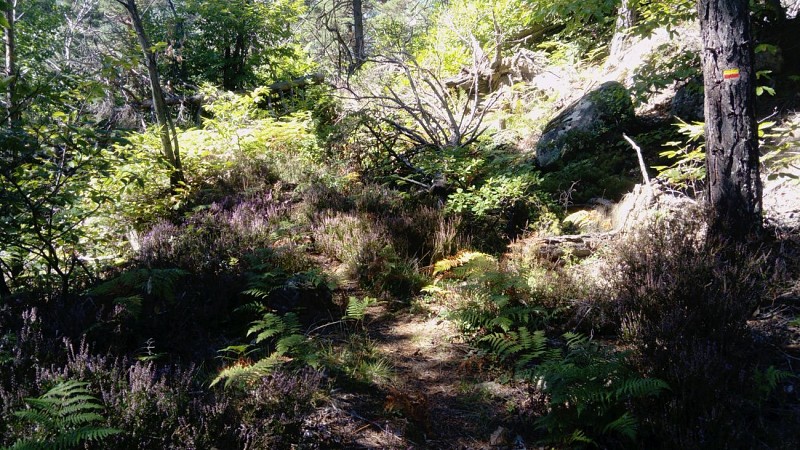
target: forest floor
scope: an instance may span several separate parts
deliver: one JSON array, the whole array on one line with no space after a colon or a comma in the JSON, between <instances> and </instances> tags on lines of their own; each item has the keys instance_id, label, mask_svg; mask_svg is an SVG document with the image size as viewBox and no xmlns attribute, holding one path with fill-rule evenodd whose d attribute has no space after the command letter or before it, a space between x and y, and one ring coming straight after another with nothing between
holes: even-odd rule
<instances>
[{"instance_id":1,"label":"forest floor","mask_svg":"<svg viewBox=\"0 0 800 450\"><path fill-rule=\"evenodd\" d=\"M532 401L526 388L509 380L504 384L496 381L499 374L469 349L453 323L445 318L446 310L443 306L431 304L393 311L383 303L369 309L363 325L366 337L390 368L390 374L386 381L369 386L348 385L333 387L327 405L310 418L323 441L348 448L381 449L410 449L414 448L453 449L526 448L522 437L510 432L511 424L520 419L515 413L523 403Z\"/></svg>"},{"instance_id":2,"label":"forest floor","mask_svg":"<svg viewBox=\"0 0 800 450\"><path fill-rule=\"evenodd\" d=\"M388 302L381 302L369 308L358 333L385 366L387 376L373 378L372 382L349 382L346 377L334 377L328 397L306 422L320 448L404 449L515 449L534 448L531 423L544 404L541 393L494 366L467 345L464 335L447 316L454 305L435 303L422 298L398 308ZM800 285L785 287L772 304L762 306L749 323L754 333L783 344L776 351L776 365L794 373L793 362L800 358L800 326L795 319L800 311ZM771 180L766 183L765 207L772 226L794 228L800 219L797 208L800 189L784 180ZM798 235L783 235L784 243L795 251L785 259L790 265L797 264ZM354 335L344 332L332 339L341 350ZM343 298L352 295L362 297L367 294L352 286L337 293ZM786 268L793 272L798 268Z\"/></svg>"}]
</instances>

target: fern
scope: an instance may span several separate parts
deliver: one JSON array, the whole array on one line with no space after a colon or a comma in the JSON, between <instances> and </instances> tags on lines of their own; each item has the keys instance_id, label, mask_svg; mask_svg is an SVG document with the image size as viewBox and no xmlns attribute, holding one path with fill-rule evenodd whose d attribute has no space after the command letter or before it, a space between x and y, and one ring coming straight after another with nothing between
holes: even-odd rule
<instances>
[{"instance_id":1,"label":"fern","mask_svg":"<svg viewBox=\"0 0 800 450\"><path fill-rule=\"evenodd\" d=\"M779 384L793 378L798 378L794 373L777 369L774 366L770 366L763 371L756 371L754 378L754 383L761 400L766 400Z\"/></svg>"},{"instance_id":2,"label":"fern","mask_svg":"<svg viewBox=\"0 0 800 450\"><path fill-rule=\"evenodd\" d=\"M558 358L548 357L531 373L550 399L551 412L536 421L539 427L547 430L550 436L549 441L566 444L591 443L610 436L618 436L630 441L635 441L638 429L638 421L629 410L629 404L634 400L658 395L669 387L663 380L643 378L625 364L625 353L616 353L600 345L583 335L568 332L565 336L566 351Z\"/></svg>"},{"instance_id":3,"label":"fern","mask_svg":"<svg viewBox=\"0 0 800 450\"><path fill-rule=\"evenodd\" d=\"M26 449L70 449L88 441L99 441L107 437L121 432L121 430L99 426L105 420L100 413L104 408L96 398L92 396L86 387L88 383L69 380L60 383L38 398L27 398L28 409L14 412L15 416L31 425L34 430L33 437L19 440L9 449L15 450Z\"/></svg>"},{"instance_id":4,"label":"fern","mask_svg":"<svg viewBox=\"0 0 800 450\"><path fill-rule=\"evenodd\" d=\"M291 334L296 334L300 332L300 323L296 314L292 313L288 313L283 316L268 312L263 315L262 319L253 322L247 334L249 336L256 334L255 343L260 343L265 340L273 337Z\"/></svg>"},{"instance_id":5,"label":"fern","mask_svg":"<svg viewBox=\"0 0 800 450\"><path fill-rule=\"evenodd\" d=\"M365 297L361 299L351 296L348 301L346 312L342 319L351 319L360 321L364 319L368 307L377 303L377 299L370 297Z\"/></svg>"},{"instance_id":6,"label":"fern","mask_svg":"<svg viewBox=\"0 0 800 450\"><path fill-rule=\"evenodd\" d=\"M243 294L251 296L258 299L264 300L268 299L272 291L283 285L286 279L286 274L280 270L279 270L256 274L250 274L247 290L243 291Z\"/></svg>"},{"instance_id":7,"label":"fern","mask_svg":"<svg viewBox=\"0 0 800 450\"><path fill-rule=\"evenodd\" d=\"M616 433L626 437L631 441L635 441L638 428L638 421L631 413L626 411L622 416L604 426L602 432L606 434Z\"/></svg>"},{"instance_id":8,"label":"fern","mask_svg":"<svg viewBox=\"0 0 800 450\"><path fill-rule=\"evenodd\" d=\"M270 353L267 346L260 349L247 346L228 346L220 352L236 352L243 357L264 350L268 355L254 363L250 363L240 358L236 363L221 370L211 382L212 387L225 379L225 388L233 386L246 386L256 380L270 373L283 364L298 358L312 365L316 364L317 356L311 347L309 338L301 333L301 324L296 314L290 313L280 316L271 312L265 312L261 319L254 321L248 331L247 336L254 336L253 345L271 343L273 349Z\"/></svg>"},{"instance_id":9,"label":"fern","mask_svg":"<svg viewBox=\"0 0 800 450\"><path fill-rule=\"evenodd\" d=\"M252 364L240 361L220 371L210 384L212 387L224 380L224 387L228 388L232 386L244 386L248 385L264 376L268 375L274 371L275 369L288 360L288 358L283 358L276 356L272 356L262 359Z\"/></svg>"},{"instance_id":10,"label":"fern","mask_svg":"<svg viewBox=\"0 0 800 450\"><path fill-rule=\"evenodd\" d=\"M455 256L439 261L434 264L433 276L453 271L452 276L458 278L464 278L474 273L490 270L495 272L498 268L496 259L488 254L477 252L462 252Z\"/></svg>"}]
</instances>

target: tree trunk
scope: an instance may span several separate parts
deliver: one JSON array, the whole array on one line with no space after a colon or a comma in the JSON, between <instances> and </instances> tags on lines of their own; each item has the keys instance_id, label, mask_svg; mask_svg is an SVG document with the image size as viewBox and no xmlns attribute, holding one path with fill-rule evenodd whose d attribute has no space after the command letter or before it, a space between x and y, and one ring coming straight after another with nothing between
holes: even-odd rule
<instances>
[{"instance_id":1,"label":"tree trunk","mask_svg":"<svg viewBox=\"0 0 800 450\"><path fill-rule=\"evenodd\" d=\"M12 124L19 121L21 112L17 104L16 93L17 76L16 57L16 40L15 36L16 18L16 0L11 0L8 5L8 8L3 12L8 25L5 29L4 37L5 49L5 76L9 77L10 81L7 87L6 97L7 115L8 121Z\"/></svg>"},{"instance_id":2,"label":"tree trunk","mask_svg":"<svg viewBox=\"0 0 800 450\"><path fill-rule=\"evenodd\" d=\"M703 65L705 96L705 124L707 184L706 193L711 212L710 231L712 235L741 240L761 229L762 190L759 172L759 157L757 127L755 116L755 90L754 51L751 36L748 0L698 0L698 15L700 22L703 45Z\"/></svg>"},{"instance_id":3,"label":"tree trunk","mask_svg":"<svg viewBox=\"0 0 800 450\"><path fill-rule=\"evenodd\" d=\"M175 21L174 30L173 55L171 66L171 72L173 79L183 83L186 79L186 74L185 65L181 57L181 54L185 38L185 24L184 19L179 16L173 0L167 0L168 5Z\"/></svg>"},{"instance_id":4,"label":"tree trunk","mask_svg":"<svg viewBox=\"0 0 800 450\"><path fill-rule=\"evenodd\" d=\"M10 296L11 294L10 288L6 282L4 273L3 272L1 268L0 270L0 299L3 299Z\"/></svg>"},{"instance_id":5,"label":"tree trunk","mask_svg":"<svg viewBox=\"0 0 800 450\"><path fill-rule=\"evenodd\" d=\"M126 8L140 44L147 69L153 98L153 107L156 117L164 157L173 169L170 178L171 187L175 188L184 181L176 131L169 114L160 83L160 79L155 54L153 53L142 23L135 0L116 0Z\"/></svg>"},{"instance_id":6,"label":"tree trunk","mask_svg":"<svg viewBox=\"0 0 800 450\"><path fill-rule=\"evenodd\" d=\"M629 42L629 36L630 30L636 22L637 16L637 12L631 4L631 0L622 0L617 12L617 17L615 25L615 31L610 45L609 56L609 60L621 59L621 53L627 49Z\"/></svg>"},{"instance_id":7,"label":"tree trunk","mask_svg":"<svg viewBox=\"0 0 800 450\"><path fill-rule=\"evenodd\" d=\"M362 0L352 0L353 18L353 32L354 36L353 61L349 71L352 74L363 64L366 58L365 54L364 35L363 21Z\"/></svg>"}]
</instances>

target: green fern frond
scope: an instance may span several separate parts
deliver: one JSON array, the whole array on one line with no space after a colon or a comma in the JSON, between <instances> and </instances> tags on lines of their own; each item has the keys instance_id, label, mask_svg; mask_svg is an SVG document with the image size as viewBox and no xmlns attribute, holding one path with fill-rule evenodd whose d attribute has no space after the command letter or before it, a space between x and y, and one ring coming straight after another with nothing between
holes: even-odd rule
<instances>
[{"instance_id":1,"label":"green fern frond","mask_svg":"<svg viewBox=\"0 0 800 450\"><path fill-rule=\"evenodd\" d=\"M625 353L619 353L603 346L584 335L569 333L563 335L567 348L559 355L547 354L542 357L543 362L533 371L534 379L550 399L551 412L537 420L537 424L548 431L555 442L571 443L576 433L594 440L606 435L615 435L631 440L636 440L638 423L634 415L628 410L631 400L657 395L669 387L663 380L642 377L626 363Z\"/></svg>"},{"instance_id":2,"label":"green fern frond","mask_svg":"<svg viewBox=\"0 0 800 450\"><path fill-rule=\"evenodd\" d=\"M640 398L659 395L664 390L668 389L667 383L662 380L651 378L633 378L624 380L614 393L617 399L634 398Z\"/></svg>"},{"instance_id":3,"label":"green fern frond","mask_svg":"<svg viewBox=\"0 0 800 450\"><path fill-rule=\"evenodd\" d=\"M269 338L282 334L286 332L286 325L282 317L272 313L265 313L262 319L253 322L247 333L248 337L256 333L255 343L259 343Z\"/></svg>"},{"instance_id":4,"label":"green fern frond","mask_svg":"<svg viewBox=\"0 0 800 450\"><path fill-rule=\"evenodd\" d=\"M635 441L638 428L638 420L629 412L625 412L624 414L615 420L608 424L603 429L603 433L615 433L624 436L632 441Z\"/></svg>"},{"instance_id":5,"label":"green fern frond","mask_svg":"<svg viewBox=\"0 0 800 450\"><path fill-rule=\"evenodd\" d=\"M487 335L478 340L479 342L487 344L490 351L502 361L507 359L522 350L522 346L517 341L517 334L513 332L507 333L495 333Z\"/></svg>"},{"instance_id":6,"label":"green fern frond","mask_svg":"<svg viewBox=\"0 0 800 450\"><path fill-rule=\"evenodd\" d=\"M257 298L263 300L268 299L273 289L266 290L261 288L251 288L242 292L242 294Z\"/></svg>"},{"instance_id":7,"label":"green fern frond","mask_svg":"<svg viewBox=\"0 0 800 450\"><path fill-rule=\"evenodd\" d=\"M97 399L87 389L88 383L69 380L57 384L40 397L25 399L29 409L14 412L15 416L30 424L34 431L32 437L19 440L10 448L15 450L31 448L44 449L74 448L84 441L96 441L121 432L121 430L98 426L104 421L104 417L98 413L104 409Z\"/></svg>"},{"instance_id":8,"label":"green fern frond","mask_svg":"<svg viewBox=\"0 0 800 450\"><path fill-rule=\"evenodd\" d=\"M268 312L259 320L253 322L247 334L249 336L256 334L255 343L259 343L269 338L290 334L299 334L301 325L296 314L292 313L288 313L282 316Z\"/></svg>"},{"instance_id":9,"label":"green fern frond","mask_svg":"<svg viewBox=\"0 0 800 450\"><path fill-rule=\"evenodd\" d=\"M279 355L283 355L290 354L292 350L295 350L305 345L308 339L304 335L300 334L292 334L282 338L277 341L276 346L275 354Z\"/></svg>"},{"instance_id":10,"label":"green fern frond","mask_svg":"<svg viewBox=\"0 0 800 450\"><path fill-rule=\"evenodd\" d=\"M480 270L490 268L495 271L497 264L497 260L490 255L479 252L462 252L454 257L444 259L435 263L433 274L435 276L439 274L452 271L457 268L464 268L453 275L456 277L463 277L469 274Z\"/></svg>"},{"instance_id":11,"label":"green fern frond","mask_svg":"<svg viewBox=\"0 0 800 450\"><path fill-rule=\"evenodd\" d=\"M343 317L343 319L363 320L365 316L368 307L377 303L377 299L370 297L365 297L361 299L351 296L348 300L348 304L346 309L346 313Z\"/></svg>"},{"instance_id":12,"label":"green fern frond","mask_svg":"<svg viewBox=\"0 0 800 450\"><path fill-rule=\"evenodd\" d=\"M591 444L589 445L595 444L594 440L590 439L583 430L577 429L573 431L573 432L567 440L567 443L576 443Z\"/></svg>"},{"instance_id":13,"label":"green fern frond","mask_svg":"<svg viewBox=\"0 0 800 450\"><path fill-rule=\"evenodd\" d=\"M224 387L228 388L234 385L246 385L260 378L269 374L288 359L275 356L262 359L253 364L249 364L242 362L238 362L222 370L209 385L213 387L221 381L225 381Z\"/></svg>"}]
</instances>

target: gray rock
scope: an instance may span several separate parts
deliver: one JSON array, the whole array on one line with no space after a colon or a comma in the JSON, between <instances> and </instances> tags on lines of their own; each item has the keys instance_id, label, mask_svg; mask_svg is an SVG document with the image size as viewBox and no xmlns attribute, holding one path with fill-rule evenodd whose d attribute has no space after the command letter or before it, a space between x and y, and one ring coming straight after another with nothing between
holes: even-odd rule
<instances>
[{"instance_id":1,"label":"gray rock","mask_svg":"<svg viewBox=\"0 0 800 450\"><path fill-rule=\"evenodd\" d=\"M602 135L610 131L622 129L634 116L634 110L628 90L620 82L610 81L591 91L569 106L556 117L549 122L536 147L536 162L540 167L545 168L551 166L570 152L588 149L596 148L595 141Z\"/></svg>"}]
</instances>

